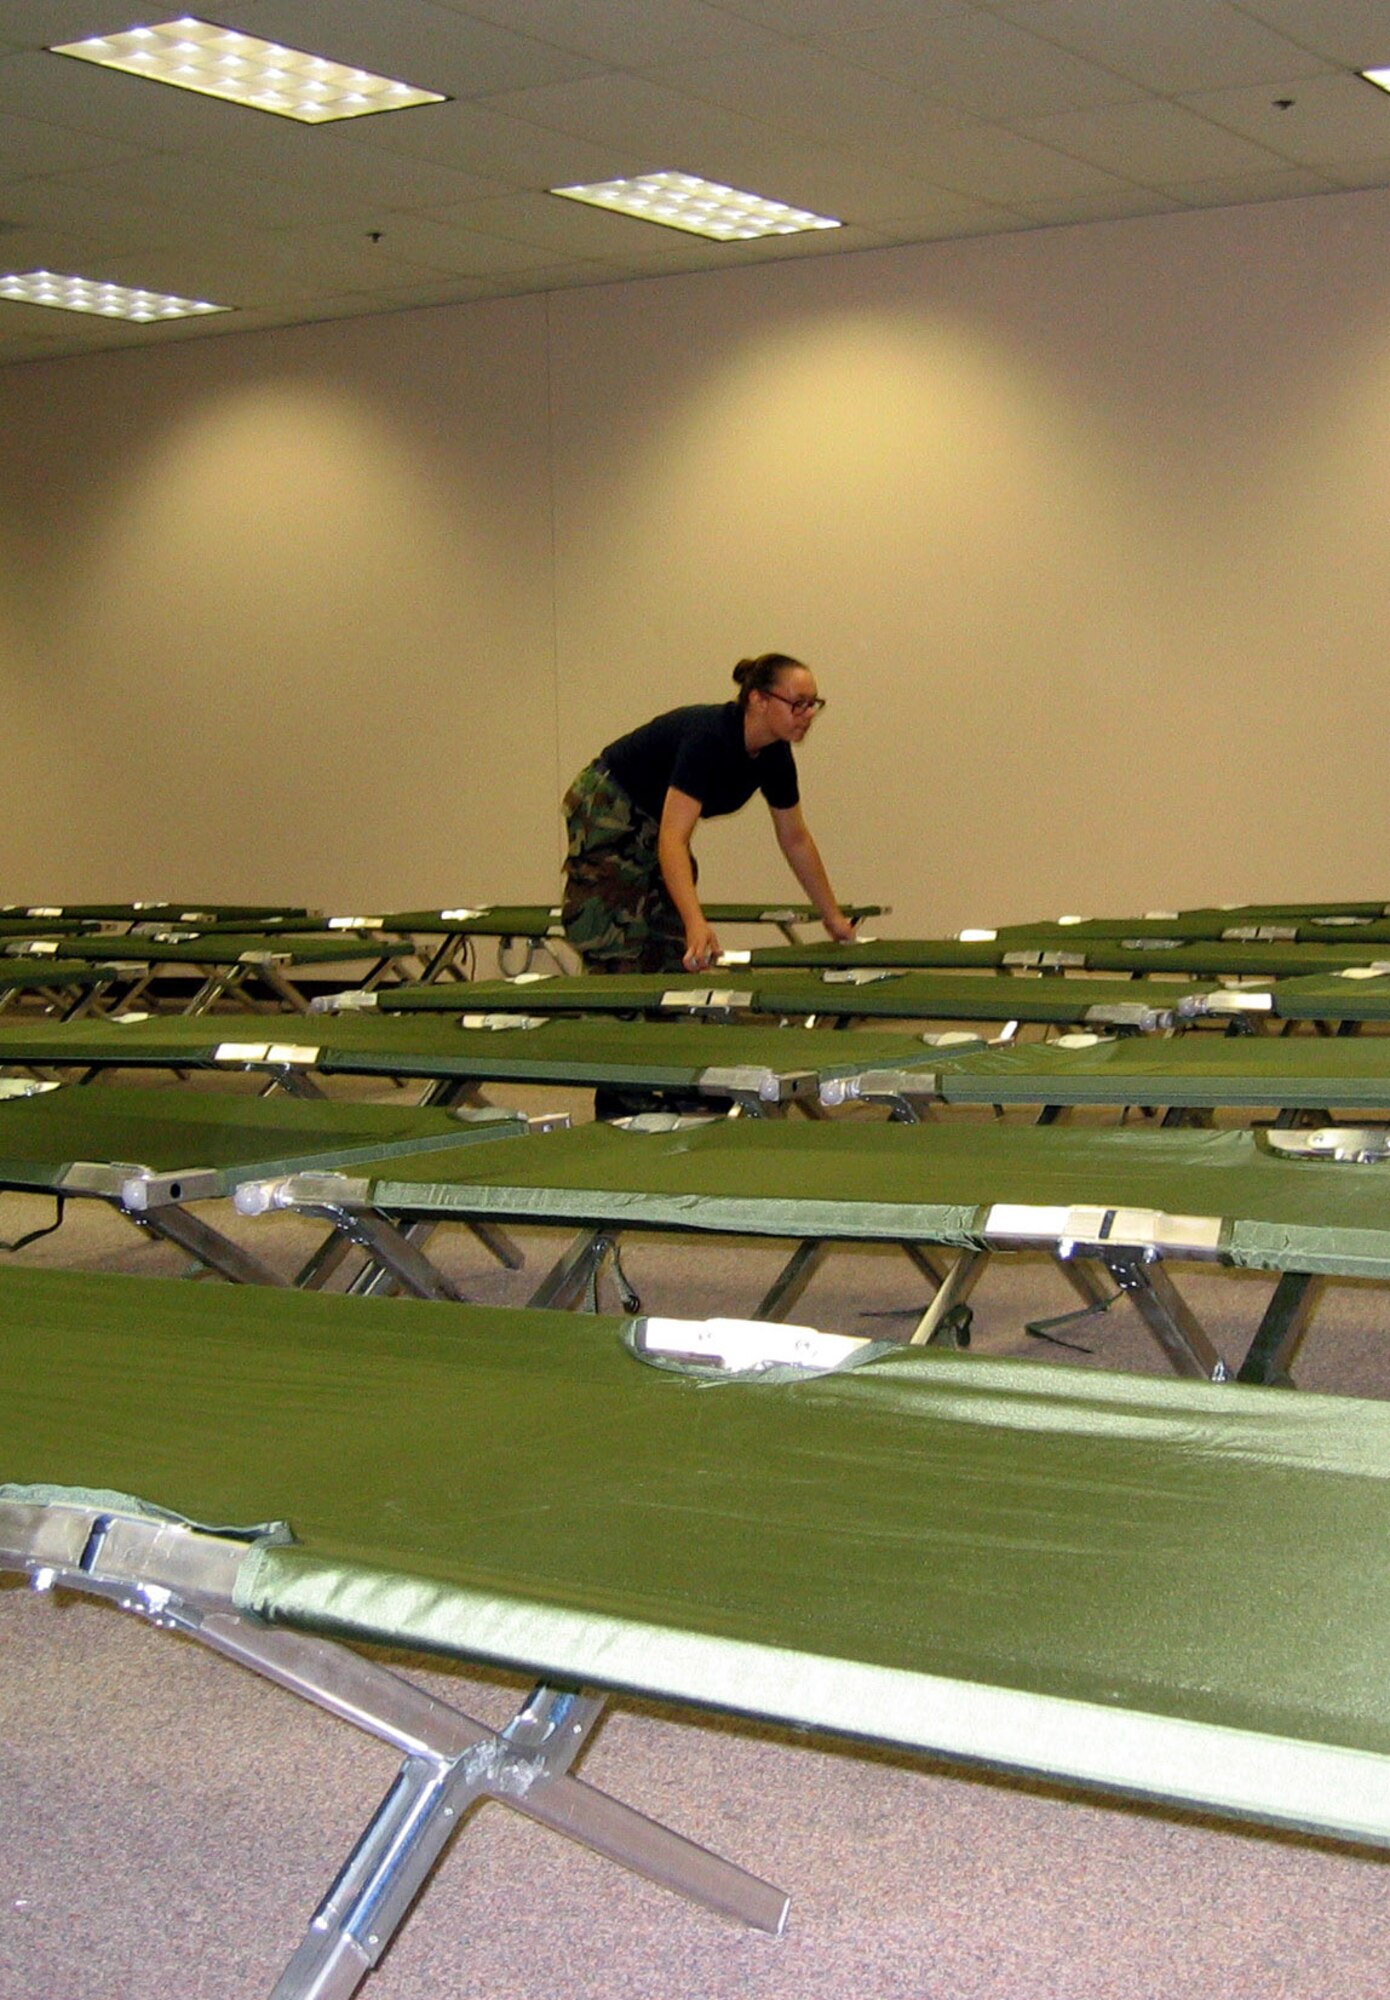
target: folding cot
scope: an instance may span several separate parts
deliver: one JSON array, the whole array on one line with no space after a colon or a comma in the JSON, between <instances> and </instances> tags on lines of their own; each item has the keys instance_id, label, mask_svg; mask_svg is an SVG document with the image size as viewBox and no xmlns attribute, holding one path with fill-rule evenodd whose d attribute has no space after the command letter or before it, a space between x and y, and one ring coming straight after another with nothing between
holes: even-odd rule
<instances>
[{"instance_id":1,"label":"folding cot","mask_svg":"<svg viewBox=\"0 0 1390 2000\"><path fill-rule=\"evenodd\" d=\"M1137 1032L1167 1028L1222 1003L1220 988L1193 981L1095 979L991 974L903 973L860 967L849 972L720 972L721 984L711 985L709 975L545 976L473 983L468 990L468 1006L482 1013L665 1015L694 1014L735 1019L751 1015L832 1021L841 1029L860 1019L954 1020L1102 1026ZM340 1014L363 1010L390 1014L459 1009L459 995L450 989L415 982L325 998L314 1010Z\"/></svg>"},{"instance_id":2,"label":"folding cot","mask_svg":"<svg viewBox=\"0 0 1390 2000\"><path fill-rule=\"evenodd\" d=\"M1211 1025L1223 1017L1229 1028L1252 1032L1276 1029L1285 1036L1299 1023L1306 1023L1322 1034L1355 1034L1363 1023L1390 1020L1390 961L1370 961L1321 972L1253 982L1235 982L1180 1004L1180 1014L1186 1017L1205 1016Z\"/></svg>"},{"instance_id":3,"label":"folding cot","mask_svg":"<svg viewBox=\"0 0 1390 2000\"><path fill-rule=\"evenodd\" d=\"M725 955L724 966L759 973L790 968L846 970L865 967L920 970L975 967L1022 971L1155 974L1160 972L1204 979L1239 977L1262 979L1331 972L1365 963L1375 949L1366 945L1218 939L1073 939L1070 930L1055 935L1036 932L1014 938L864 939L851 944L817 943L760 947Z\"/></svg>"},{"instance_id":4,"label":"folding cot","mask_svg":"<svg viewBox=\"0 0 1390 2000\"><path fill-rule=\"evenodd\" d=\"M321 1078L340 1076L428 1079L431 1103L453 1102L485 1082L681 1091L757 1114L774 1113L798 1101L814 1115L822 1085L860 1070L931 1062L933 1052L920 1037L882 1031L830 1036L794 1029L681 1020L622 1022L508 1014L457 1015L453 1013L326 1013L276 1024L272 1041L226 1034L226 1024L207 1017L109 1017L93 1022L0 1026L0 1068L165 1069L263 1073L299 1095L315 1094Z\"/></svg>"},{"instance_id":5,"label":"folding cot","mask_svg":"<svg viewBox=\"0 0 1390 2000\"><path fill-rule=\"evenodd\" d=\"M287 931L374 932L416 940L421 979L426 982L449 976L471 976L473 947L479 939L496 940L502 959L518 942L526 947L526 964L530 964L539 951L564 940L559 906L508 904L390 911L372 915L317 916L305 922L291 916L270 928ZM772 905L753 903L710 903L705 910L712 923L742 926L774 925L790 944L799 941L798 925L814 920L815 912L809 905ZM847 906L845 913L853 921L884 913L882 905L860 904Z\"/></svg>"},{"instance_id":6,"label":"folding cot","mask_svg":"<svg viewBox=\"0 0 1390 2000\"><path fill-rule=\"evenodd\" d=\"M939 1046L934 1064L916 1064L896 1075L891 1069L830 1078L821 1088L822 1103L831 1108L854 1102L889 1102L899 1116L910 1118L928 1104L1040 1105L1049 1108L1112 1105L1182 1113L1228 1107L1270 1107L1286 1123L1307 1112L1390 1112L1390 1039L1299 1039L1241 1036L1113 1037L1079 1034L1048 1043Z\"/></svg>"},{"instance_id":7,"label":"folding cot","mask_svg":"<svg viewBox=\"0 0 1390 2000\"><path fill-rule=\"evenodd\" d=\"M0 1275L0 1565L34 1583L96 1595L241 1664L394 1747L401 1771L275 1986L276 2000L346 2000L375 1967L469 1806L491 1797L725 1914L775 1934L787 1915L782 1893L584 1783L570 1768L615 1689L1364 1842L1389 1843L1390 1406L871 1348L833 1372L740 1377L703 1391L682 1370L643 1365L653 1346L702 1348L719 1326L630 1324L557 1315L9 1271ZM352 1645L408 1646L509 1667L540 1680L509 1726L494 1732Z\"/></svg>"},{"instance_id":8,"label":"folding cot","mask_svg":"<svg viewBox=\"0 0 1390 2000\"><path fill-rule=\"evenodd\" d=\"M1105 1266L1178 1372L1220 1380L1233 1372L1168 1275L1167 1260L1193 1260L1281 1274L1239 1371L1245 1380L1284 1380L1307 1325L1319 1275L1390 1278L1390 1145L1385 1134L1047 1127L954 1120L926 1126L850 1120L813 1125L726 1120L676 1121L674 1129L593 1125L408 1162L403 1174L313 1173L242 1184L235 1205L246 1215L288 1210L314 1216L370 1250L393 1279L428 1297L451 1289L439 1268L399 1227L450 1221L569 1225L579 1233L530 1299L533 1305L572 1303L595 1292L622 1232L637 1229L792 1239L798 1246L754 1311L760 1319L786 1316L831 1245L894 1243L935 1278L928 1251L941 1245L961 1252L920 1319L913 1341L954 1336L957 1312L990 1256L1000 1250L1039 1249L1056 1258L1090 1306L1110 1303L1092 1267Z\"/></svg>"},{"instance_id":9,"label":"folding cot","mask_svg":"<svg viewBox=\"0 0 1390 2000\"><path fill-rule=\"evenodd\" d=\"M0 946L6 956L36 961L58 957L111 962L117 978L125 978L121 999L126 1006L157 995L160 979L192 971L200 983L181 1011L200 1013L227 999L250 1005L268 995L276 1004L294 1011L308 1011L309 1002L296 979L300 973L372 963L367 978L380 976L387 967L408 955L409 946L390 939L269 937L217 931L194 933L173 929L137 935L129 933L119 939L75 937L58 942L40 939L18 940Z\"/></svg>"},{"instance_id":10,"label":"folding cot","mask_svg":"<svg viewBox=\"0 0 1390 2000\"><path fill-rule=\"evenodd\" d=\"M74 917L62 918L55 917L44 925L44 935L54 939L80 935L93 929L95 925ZM36 922L26 915L0 912L0 938L23 937L34 935Z\"/></svg>"},{"instance_id":11,"label":"folding cot","mask_svg":"<svg viewBox=\"0 0 1390 2000\"><path fill-rule=\"evenodd\" d=\"M0 1191L52 1197L60 1225L66 1203L75 1199L102 1199L151 1236L171 1241L223 1276L240 1283L283 1284L275 1269L188 1206L228 1196L241 1182L278 1171L361 1164L420 1151L442 1159L439 1149L526 1131L526 1118L500 1110L458 1111L397 1106L305 1103L290 1098L260 1099L159 1088L38 1088L31 1094L0 1095Z\"/></svg>"},{"instance_id":12,"label":"folding cot","mask_svg":"<svg viewBox=\"0 0 1390 2000\"><path fill-rule=\"evenodd\" d=\"M1337 901L1246 903L1201 907L1178 912L1179 917L1226 916L1233 921L1242 920L1262 921L1267 919L1351 916L1373 920L1390 916L1390 901L1369 899L1360 901Z\"/></svg>"},{"instance_id":13,"label":"folding cot","mask_svg":"<svg viewBox=\"0 0 1390 2000\"><path fill-rule=\"evenodd\" d=\"M65 1018L73 1018L88 1007L119 979L116 970L111 964L61 957L25 962L0 958L0 1012L21 1004L27 999L38 999L47 1007L56 1007Z\"/></svg>"},{"instance_id":14,"label":"folding cot","mask_svg":"<svg viewBox=\"0 0 1390 2000\"><path fill-rule=\"evenodd\" d=\"M1359 946L1390 944L1390 920L1383 915L1356 915L1346 912L1311 914L1254 915L1241 911L1213 911L1144 916L1137 918L1061 919L1051 922L1017 924L961 932L962 938L1003 941L1010 944L1054 942L1082 949L1091 941L1123 942L1132 939L1151 948L1171 942L1221 941L1259 943L1304 943Z\"/></svg>"},{"instance_id":15,"label":"folding cot","mask_svg":"<svg viewBox=\"0 0 1390 2000\"><path fill-rule=\"evenodd\" d=\"M1270 990L1268 1013L1284 1022L1306 1021L1326 1026L1336 1023L1343 1032L1352 1032L1362 1022L1390 1020L1390 965L1371 965L1277 982ZM1257 995L1246 994L1243 1005L1247 1010L1257 1006Z\"/></svg>"},{"instance_id":16,"label":"folding cot","mask_svg":"<svg viewBox=\"0 0 1390 2000\"><path fill-rule=\"evenodd\" d=\"M503 956L517 943L525 947L525 964L561 936L558 908L547 905L481 905L403 910L377 910L372 913L292 913L262 926L268 934L302 938L316 935L376 937L387 936L408 944L419 977L427 982L444 977L464 977L471 968L473 948L479 940L494 940Z\"/></svg>"},{"instance_id":17,"label":"folding cot","mask_svg":"<svg viewBox=\"0 0 1390 2000\"><path fill-rule=\"evenodd\" d=\"M311 913L298 907L273 904L192 903L164 900L156 901L8 904L0 907L0 914L23 920L53 921L70 919L88 923L109 923L130 926L151 922L202 925L212 922L223 923L236 922L249 929L264 921L307 916Z\"/></svg>"}]
</instances>

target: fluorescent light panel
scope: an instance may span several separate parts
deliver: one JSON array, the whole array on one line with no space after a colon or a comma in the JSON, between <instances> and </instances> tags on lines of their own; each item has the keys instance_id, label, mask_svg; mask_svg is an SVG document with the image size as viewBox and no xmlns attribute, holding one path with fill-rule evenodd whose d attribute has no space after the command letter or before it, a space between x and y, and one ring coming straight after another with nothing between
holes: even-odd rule
<instances>
[{"instance_id":1,"label":"fluorescent light panel","mask_svg":"<svg viewBox=\"0 0 1390 2000\"><path fill-rule=\"evenodd\" d=\"M736 241L841 227L841 222L679 171L665 170L631 179L550 189L551 193L719 241Z\"/></svg>"},{"instance_id":2,"label":"fluorescent light panel","mask_svg":"<svg viewBox=\"0 0 1390 2000\"><path fill-rule=\"evenodd\" d=\"M40 270L28 273L0 275L0 299L143 323L170 320L233 310L226 306Z\"/></svg>"},{"instance_id":3,"label":"fluorescent light panel","mask_svg":"<svg viewBox=\"0 0 1390 2000\"><path fill-rule=\"evenodd\" d=\"M1365 69L1359 73L1364 79L1383 90L1390 91L1390 68Z\"/></svg>"},{"instance_id":4,"label":"fluorescent light panel","mask_svg":"<svg viewBox=\"0 0 1390 2000\"><path fill-rule=\"evenodd\" d=\"M443 96L187 16L169 22L53 47L51 51L306 123L317 124L446 100Z\"/></svg>"}]
</instances>

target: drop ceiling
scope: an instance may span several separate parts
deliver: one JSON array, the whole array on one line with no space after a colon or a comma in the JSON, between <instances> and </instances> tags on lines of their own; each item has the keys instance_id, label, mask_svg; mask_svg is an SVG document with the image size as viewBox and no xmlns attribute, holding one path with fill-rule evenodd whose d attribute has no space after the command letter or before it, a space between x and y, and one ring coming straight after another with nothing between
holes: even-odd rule
<instances>
[{"instance_id":1,"label":"drop ceiling","mask_svg":"<svg viewBox=\"0 0 1390 2000\"><path fill-rule=\"evenodd\" d=\"M0 299L0 363L787 258L1390 185L1390 99L1356 74L1390 62L1390 0L467 0L212 0L200 18L447 94L447 103L310 127L48 53L49 45L168 20L180 11L126 0L0 0L0 273L44 269L232 306L217 317L141 327ZM650 173L675 168L841 219L841 229L724 245L553 197L549 187Z\"/></svg>"}]
</instances>

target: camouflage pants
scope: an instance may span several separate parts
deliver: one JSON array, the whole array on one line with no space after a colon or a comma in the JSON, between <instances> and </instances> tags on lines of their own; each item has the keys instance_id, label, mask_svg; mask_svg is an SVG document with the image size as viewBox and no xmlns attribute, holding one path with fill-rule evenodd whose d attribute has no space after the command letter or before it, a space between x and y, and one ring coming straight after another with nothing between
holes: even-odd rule
<instances>
[{"instance_id":1,"label":"camouflage pants","mask_svg":"<svg viewBox=\"0 0 1390 2000\"><path fill-rule=\"evenodd\" d=\"M580 771L562 802L568 835L562 917L565 935L590 971L614 973L680 972L685 945L684 925L666 889L659 864L657 823L635 806L621 786L596 762Z\"/></svg>"}]
</instances>

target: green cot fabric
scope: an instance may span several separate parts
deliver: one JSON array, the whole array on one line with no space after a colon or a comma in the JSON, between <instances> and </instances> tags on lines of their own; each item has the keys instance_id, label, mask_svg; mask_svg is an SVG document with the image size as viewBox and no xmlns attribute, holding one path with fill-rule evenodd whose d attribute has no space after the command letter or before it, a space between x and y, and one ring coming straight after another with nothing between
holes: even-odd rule
<instances>
[{"instance_id":1,"label":"green cot fabric","mask_svg":"<svg viewBox=\"0 0 1390 2000\"><path fill-rule=\"evenodd\" d=\"M287 1051L301 1050L308 1059L302 1065L326 1075L387 1075L695 1088L707 1070L750 1066L785 1076L805 1070L827 1079L881 1066L923 1066L934 1053L908 1034L856 1031L833 1037L792 1029L684 1021L616 1023L549 1018L542 1028L468 1028L459 1024L455 989L453 1018L362 1013L323 1014L309 1020L240 1025L220 1017L158 1017L129 1021L0 1023L0 1065L233 1068L284 1066ZM264 1055L218 1058L219 1048L260 1048Z\"/></svg>"},{"instance_id":2,"label":"green cot fabric","mask_svg":"<svg viewBox=\"0 0 1390 2000\"><path fill-rule=\"evenodd\" d=\"M1144 975L1162 972L1201 977L1282 977L1330 971L1362 964L1377 954L1367 945L1244 943L1219 940L1190 940L1169 945L1077 940L1069 932L1022 935L982 942L956 940L883 940L848 945L812 944L757 947L749 953L751 977L773 968L826 968L875 967L916 969L1006 966L1020 953L1063 954L1063 965L1058 968Z\"/></svg>"},{"instance_id":3,"label":"green cot fabric","mask_svg":"<svg viewBox=\"0 0 1390 2000\"><path fill-rule=\"evenodd\" d=\"M102 982L107 976L103 966L73 959L0 960L0 992L20 991L26 989L53 986L79 986ZM104 956L111 957L109 950Z\"/></svg>"},{"instance_id":4,"label":"green cot fabric","mask_svg":"<svg viewBox=\"0 0 1390 2000\"><path fill-rule=\"evenodd\" d=\"M152 935L64 939L62 948L67 955L88 960L114 960L152 965L183 964L206 967L232 966L249 955L266 954L288 960L295 965L344 964L406 955L410 947L402 942L349 937L269 933L243 934L210 930L195 937L162 939Z\"/></svg>"},{"instance_id":5,"label":"green cot fabric","mask_svg":"<svg viewBox=\"0 0 1390 2000\"><path fill-rule=\"evenodd\" d=\"M1042 922L998 927L997 938L1010 944L1066 945L1070 939L1080 949L1085 940L1122 942L1130 938L1141 941L1238 941L1241 930L1265 928L1276 934L1263 942L1359 946L1390 943L1390 927L1381 908L1375 915L1340 912L1263 914L1246 910L1190 912L1171 917L1088 919L1076 924ZM1277 934L1287 931L1293 934L1285 939Z\"/></svg>"},{"instance_id":6,"label":"green cot fabric","mask_svg":"<svg viewBox=\"0 0 1390 2000\"><path fill-rule=\"evenodd\" d=\"M1131 1037L1072 1049L1055 1044L1028 1044L963 1053L939 1052L940 1095L950 1103L1122 1104L1140 1106L1201 1106L1390 1109L1390 1039L1187 1036L1175 1038Z\"/></svg>"},{"instance_id":7,"label":"green cot fabric","mask_svg":"<svg viewBox=\"0 0 1390 2000\"><path fill-rule=\"evenodd\" d=\"M112 1490L198 1521L288 1520L297 1542L244 1560L240 1601L265 1617L877 1737L1131 1783L1138 1789L1278 1811L1299 1822L1389 1834L1390 1406L917 1353L789 1386L732 1383L711 1391L632 1361L613 1320L45 1273L0 1272L0 1480ZM1336 1745L1346 1758L1308 1778L1299 1752Z\"/></svg>"},{"instance_id":8,"label":"green cot fabric","mask_svg":"<svg viewBox=\"0 0 1390 2000\"><path fill-rule=\"evenodd\" d=\"M558 906L475 904L472 916L458 914L464 908L373 911L377 929L390 935L515 937L539 940L563 935ZM778 903L770 899L766 902L707 903L704 907L711 923L758 924L780 922L807 923L816 921L816 913L810 905ZM276 931L305 932L331 928L334 918L295 911L274 922ZM883 906L872 904L841 905L851 922L880 914Z\"/></svg>"},{"instance_id":9,"label":"green cot fabric","mask_svg":"<svg viewBox=\"0 0 1390 2000\"><path fill-rule=\"evenodd\" d=\"M433 1159L441 1146L514 1135L525 1130L525 1121L501 1110L462 1114L441 1110L304 1101L287 1097L242 1098L180 1090L113 1086L94 1090L70 1087L32 1097L0 1100L0 1186L57 1191L65 1185L69 1168L76 1162L131 1163L162 1172L217 1170L228 1183L252 1176L369 1163L406 1152L428 1150Z\"/></svg>"},{"instance_id":10,"label":"green cot fabric","mask_svg":"<svg viewBox=\"0 0 1390 2000\"><path fill-rule=\"evenodd\" d=\"M458 909L384 910L375 905L354 928L384 935L522 937L541 939L555 934L559 926L555 910L547 906L478 906L465 918ZM343 931L351 912L307 915L299 913L268 921L264 927L279 937L331 934Z\"/></svg>"},{"instance_id":11,"label":"green cot fabric","mask_svg":"<svg viewBox=\"0 0 1390 2000\"><path fill-rule=\"evenodd\" d=\"M292 906L159 900L152 902L103 903L95 902L55 905L3 905L5 915L48 920L49 912L56 911L58 917L90 921L128 923L192 923L208 919L220 921L239 921L244 929L267 919L308 916L309 912Z\"/></svg>"},{"instance_id":12,"label":"green cot fabric","mask_svg":"<svg viewBox=\"0 0 1390 2000\"><path fill-rule=\"evenodd\" d=\"M422 935L463 935L541 939L558 934L559 922L557 909L547 905L479 905L475 916L459 919L442 910L424 911L392 911L383 916L381 928L386 931Z\"/></svg>"},{"instance_id":13,"label":"green cot fabric","mask_svg":"<svg viewBox=\"0 0 1390 2000\"><path fill-rule=\"evenodd\" d=\"M702 906L710 922L716 924L813 923L819 920L815 907L805 903L789 904L772 898L762 902L728 902L704 901ZM852 923L884 913L884 906L878 904L844 902L839 905L842 912Z\"/></svg>"},{"instance_id":14,"label":"green cot fabric","mask_svg":"<svg viewBox=\"0 0 1390 2000\"><path fill-rule=\"evenodd\" d=\"M0 938L23 938L60 939L80 934L87 926L84 919L70 916L37 919L21 914L0 914Z\"/></svg>"},{"instance_id":15,"label":"green cot fabric","mask_svg":"<svg viewBox=\"0 0 1390 2000\"><path fill-rule=\"evenodd\" d=\"M1092 1008L1148 1009L1160 1014L1198 1005L1211 991L1210 982L1149 978L1126 980L1048 975L1023 978L996 973L900 972L862 984L841 983L810 970L776 973L732 965L703 975L553 976L530 980L470 981L464 998L469 1009L542 1013L629 1014L676 1010L662 1006L667 994L733 993L734 1011L834 1018L1007 1021L1014 1019L1071 1025L1084 1021ZM384 1013L458 1010L461 996L456 985L406 984L378 989L375 1010Z\"/></svg>"},{"instance_id":16,"label":"green cot fabric","mask_svg":"<svg viewBox=\"0 0 1390 2000\"><path fill-rule=\"evenodd\" d=\"M1259 903L1223 906L1206 906L1178 912L1179 918L1221 916L1231 923L1270 921L1289 919L1348 916L1375 920L1390 915L1390 904L1383 900L1355 901Z\"/></svg>"},{"instance_id":17,"label":"green cot fabric","mask_svg":"<svg viewBox=\"0 0 1390 2000\"><path fill-rule=\"evenodd\" d=\"M1378 975L1366 978L1343 978L1334 973L1280 981L1272 987L1273 1010L1280 1019L1320 1021L1370 1021L1390 1019L1390 975Z\"/></svg>"},{"instance_id":18,"label":"green cot fabric","mask_svg":"<svg viewBox=\"0 0 1390 2000\"><path fill-rule=\"evenodd\" d=\"M408 1178L389 1174L362 1184L362 1199L384 1211L425 1215L493 1215L568 1222L985 1247L986 1211L995 1203L1144 1209L1224 1220L1221 1252L1229 1261L1266 1269L1345 1270L1390 1277L1390 1166L1290 1161L1268 1153L1246 1131L1096 1129L951 1123L917 1126L845 1120L808 1128L780 1121L714 1121L677 1131L646 1132L601 1125L526 1138L449 1157L412 1157Z\"/></svg>"}]
</instances>

